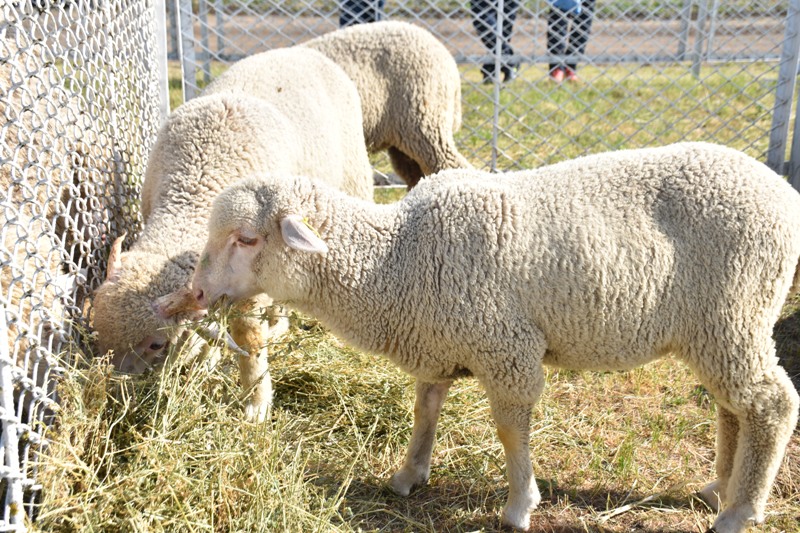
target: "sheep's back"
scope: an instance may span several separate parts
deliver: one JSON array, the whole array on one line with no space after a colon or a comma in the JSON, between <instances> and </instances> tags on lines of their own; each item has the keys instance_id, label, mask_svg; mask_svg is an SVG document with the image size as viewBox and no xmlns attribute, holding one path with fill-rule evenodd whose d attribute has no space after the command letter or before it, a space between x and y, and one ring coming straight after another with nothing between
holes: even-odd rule
<instances>
[{"instance_id":1,"label":"sheep's back","mask_svg":"<svg viewBox=\"0 0 800 533\"><path fill-rule=\"evenodd\" d=\"M453 115L454 130L459 129L461 120L460 97L460 76L456 63L447 48L428 31L412 24L396 21L384 21L376 23L353 26L323 35L299 45L321 52L339 65L354 82L362 99L363 125L367 143L371 150L383 149L394 131L393 124L402 120L404 113L431 113L429 106L457 106L448 112Z\"/></svg>"},{"instance_id":2,"label":"sheep's back","mask_svg":"<svg viewBox=\"0 0 800 533\"><path fill-rule=\"evenodd\" d=\"M720 313L731 313L743 328L746 323L773 323L791 282L800 254L800 195L762 164L733 150L706 144L688 143L654 149L618 152L591 156L539 169L497 176L473 171L446 171L409 193L409 204L425 204L414 225L443 227L446 243L438 263L459 273L452 276L453 286L438 289L452 293L455 302L468 290L474 306L487 297L501 317L524 315L542 330L548 342L548 362L577 368L629 368L665 353L698 332L697 328L716 320L725 322Z\"/></svg>"}]
</instances>

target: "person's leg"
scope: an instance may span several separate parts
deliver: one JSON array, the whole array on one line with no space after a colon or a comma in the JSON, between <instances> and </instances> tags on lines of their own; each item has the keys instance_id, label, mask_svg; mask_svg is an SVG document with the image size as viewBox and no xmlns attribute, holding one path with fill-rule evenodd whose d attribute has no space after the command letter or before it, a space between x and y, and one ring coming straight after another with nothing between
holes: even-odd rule
<instances>
[{"instance_id":1,"label":"person's leg","mask_svg":"<svg viewBox=\"0 0 800 533\"><path fill-rule=\"evenodd\" d=\"M359 23L364 6L362 0L342 0L340 11L339 25L343 28Z\"/></svg>"},{"instance_id":2,"label":"person's leg","mask_svg":"<svg viewBox=\"0 0 800 533\"><path fill-rule=\"evenodd\" d=\"M470 8L473 18L473 25L478 36L490 55L495 53L496 39L496 26L497 22L496 13L496 7L488 0L472 0L470 3ZM482 75L485 81L489 80L493 77L494 69L494 62L485 62L481 68Z\"/></svg>"},{"instance_id":3,"label":"person's leg","mask_svg":"<svg viewBox=\"0 0 800 533\"><path fill-rule=\"evenodd\" d=\"M383 8L385 4L385 0L342 0L339 23L341 28L357 24L364 23L374 22L382 19Z\"/></svg>"},{"instance_id":4,"label":"person's leg","mask_svg":"<svg viewBox=\"0 0 800 533\"><path fill-rule=\"evenodd\" d=\"M519 62L517 60L507 59L506 56L513 56L515 52L511 44L514 23L517 17L519 10L519 0L504 0L504 12L502 34L503 39L502 46L502 52L504 59L502 69L504 76L504 81L510 81L515 77Z\"/></svg>"},{"instance_id":5,"label":"person's leg","mask_svg":"<svg viewBox=\"0 0 800 533\"><path fill-rule=\"evenodd\" d=\"M581 12L576 15L572 15L572 25L567 45L566 54L569 56L579 56L584 53L590 34L596 0L583 0ZM570 60L567 65L568 70L574 73L577 66L577 60Z\"/></svg>"},{"instance_id":6,"label":"person's leg","mask_svg":"<svg viewBox=\"0 0 800 533\"><path fill-rule=\"evenodd\" d=\"M549 69L552 74L557 69L562 68L562 63L557 56L563 56L566 48L566 36L569 22L565 13L559 9L551 7L548 13L547 22L548 26L547 35L547 51L549 55L554 57L550 60Z\"/></svg>"},{"instance_id":7,"label":"person's leg","mask_svg":"<svg viewBox=\"0 0 800 533\"><path fill-rule=\"evenodd\" d=\"M496 23L495 13L491 5L488 0L472 0L469 4L469 8L472 13L472 25L483 45L490 54L494 52L494 27ZM486 62L481 67L481 73L484 81L491 80L494 69L494 63Z\"/></svg>"}]
</instances>

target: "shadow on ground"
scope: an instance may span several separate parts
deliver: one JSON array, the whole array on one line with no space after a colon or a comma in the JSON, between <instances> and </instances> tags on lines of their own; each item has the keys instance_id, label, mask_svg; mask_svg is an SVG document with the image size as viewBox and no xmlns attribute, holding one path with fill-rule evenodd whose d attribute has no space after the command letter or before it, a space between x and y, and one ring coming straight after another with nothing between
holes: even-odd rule
<instances>
[{"instance_id":1,"label":"shadow on ground","mask_svg":"<svg viewBox=\"0 0 800 533\"><path fill-rule=\"evenodd\" d=\"M457 482L433 481L404 498L394 495L380 480L353 481L346 492L347 507L354 514L347 522L350 527L364 530L433 532L468 531L495 532L512 530L501 525L499 515L507 496L507 489L474 486L468 487L468 481ZM636 512L615 514L605 525L600 519L606 511L642 500L645 495L634 492L618 492L600 488L584 490L557 486L551 481L541 479L538 483L543 499L538 509L532 512L531 531L546 533L617 533L621 531L641 533L696 533L697 529L676 524L665 527L653 527L646 522L671 521L658 511L667 509L671 516L677 510L706 510L705 506L690 493L664 496L633 508ZM710 524L713 517L709 510L708 520Z\"/></svg>"}]
</instances>

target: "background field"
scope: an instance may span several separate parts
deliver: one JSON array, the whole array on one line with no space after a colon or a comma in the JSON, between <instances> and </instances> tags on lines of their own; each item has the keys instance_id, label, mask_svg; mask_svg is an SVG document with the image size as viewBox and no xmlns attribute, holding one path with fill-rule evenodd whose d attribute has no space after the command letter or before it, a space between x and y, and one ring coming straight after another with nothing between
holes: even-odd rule
<instances>
[{"instance_id":1,"label":"background field","mask_svg":"<svg viewBox=\"0 0 800 533\"><path fill-rule=\"evenodd\" d=\"M395 497L384 482L400 465L410 433L413 403L413 381L381 358L348 349L310 318L293 317L294 330L270 347L275 400L271 421L263 426L240 423L242 407L235 366L230 358L209 371L204 364L184 361L178 353L162 372L136 379L114 376L103 360L78 361L61 384L61 418L40 468L44 499L34 530L43 531L498 531L499 511L507 495L504 458L482 389L471 379L456 383L445 406L434 453L431 482L407 498ZM535 410L530 449L543 502L532 518L532 530L550 532L706 531L714 516L692 494L713 477L714 401L682 364L666 359L631 372L611 373L549 371L544 396ZM517 143L533 148L547 161L563 159L597 146L597 139L613 140L618 131L608 131L600 117L621 112L650 124L643 145L671 141L671 132L683 124L701 124L701 128L723 128L731 146L763 140L737 138L737 122L769 121L767 114L737 109L736 95L764 81L757 65L745 76L735 77L738 87L723 75L717 89L699 98L730 100L731 115L718 124L703 106L692 103L682 116L662 110L655 95L646 108L627 109L623 91L615 102L604 89L588 84L557 88L557 108L543 110L542 92L555 90L543 82L507 103L522 114L531 109L546 113L546 120L521 120L507 126ZM800 531L800 434L795 433L768 508L767 532ZM796 379L800 372L800 329L795 298L776 329L780 357ZM646 69L634 78L610 68L604 73L639 93L693 90L682 75L648 74ZM488 133L477 114L465 116L465 122L484 134L460 135L458 141L480 153ZM541 131L580 127L579 145L541 142ZM378 201L394 201L402 192L377 191ZM513 153L508 156L523 168L535 164ZM525 87L543 74L530 69ZM478 76L477 71L466 71L466 79Z\"/></svg>"}]
</instances>

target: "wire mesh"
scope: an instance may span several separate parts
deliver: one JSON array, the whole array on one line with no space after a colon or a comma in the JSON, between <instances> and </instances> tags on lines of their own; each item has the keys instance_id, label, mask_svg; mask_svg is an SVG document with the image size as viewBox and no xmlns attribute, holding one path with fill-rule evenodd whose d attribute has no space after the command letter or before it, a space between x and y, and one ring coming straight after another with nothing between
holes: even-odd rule
<instances>
[{"instance_id":1,"label":"wire mesh","mask_svg":"<svg viewBox=\"0 0 800 533\"><path fill-rule=\"evenodd\" d=\"M3 499L0 532L24 528L23 508L32 516L39 488L36 483L36 454L46 442L44 431L57 406L55 383L62 364L69 362L70 346L86 343L91 310L87 297L101 280L107 245L120 232L136 233L140 224L136 197L149 148L162 117L157 76L154 16L156 12L153 1L58 0L5 2L0 9L0 184L0 261L1 265L0 324L8 337L0 352L0 414L3 460L0 470Z\"/></svg>"},{"instance_id":2,"label":"wire mesh","mask_svg":"<svg viewBox=\"0 0 800 533\"><path fill-rule=\"evenodd\" d=\"M478 167L505 170L528 168L593 152L668 143L681 140L703 140L730 145L765 161L769 150L775 153L769 164L782 173L788 145L771 145L770 133L778 123L788 125L790 109L776 102L780 63L797 63L797 46L786 47L789 11L798 11L795 1L721 2L717 0L582 0L582 14L565 12L546 0L387 0L297 0L282 2L223 0L180 0L171 41L175 50L181 44L186 98L191 98L226 65L246 55L276 47L289 46L338 28L341 14L349 9L364 10L363 20L383 19L404 20L425 27L445 43L459 64L463 82L463 126L457 137L460 150ZM794 76L783 75L794 92ZM385 160L377 159L378 168L389 169ZM785 143L788 133L778 135Z\"/></svg>"}]
</instances>

